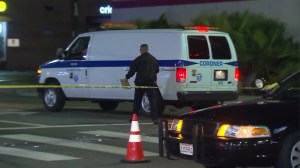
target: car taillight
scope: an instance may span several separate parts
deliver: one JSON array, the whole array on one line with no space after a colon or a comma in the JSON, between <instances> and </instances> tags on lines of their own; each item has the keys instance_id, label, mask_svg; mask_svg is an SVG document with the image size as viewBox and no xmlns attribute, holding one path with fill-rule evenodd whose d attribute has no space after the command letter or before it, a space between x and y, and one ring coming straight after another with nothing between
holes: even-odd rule
<instances>
[{"instance_id":1,"label":"car taillight","mask_svg":"<svg viewBox=\"0 0 300 168\"><path fill-rule=\"evenodd\" d=\"M179 67L181 68L177 68L176 71L176 82L180 82L181 83L186 82L186 68Z\"/></svg>"},{"instance_id":2,"label":"car taillight","mask_svg":"<svg viewBox=\"0 0 300 168\"><path fill-rule=\"evenodd\" d=\"M234 76L236 81L238 81L240 76L240 73L238 68L235 68L235 71Z\"/></svg>"}]
</instances>

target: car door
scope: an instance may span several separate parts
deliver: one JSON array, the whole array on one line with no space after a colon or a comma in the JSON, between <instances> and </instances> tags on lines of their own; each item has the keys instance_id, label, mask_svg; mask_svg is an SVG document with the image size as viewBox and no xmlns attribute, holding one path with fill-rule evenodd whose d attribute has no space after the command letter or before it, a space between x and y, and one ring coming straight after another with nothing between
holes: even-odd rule
<instances>
[{"instance_id":1,"label":"car door","mask_svg":"<svg viewBox=\"0 0 300 168\"><path fill-rule=\"evenodd\" d=\"M65 50L64 67L65 68L64 73L61 73L64 82L62 84L63 90L65 94L67 97L76 98L89 98L90 95L88 85L88 74L87 68L88 49L90 38L89 36L85 36L83 37L79 37Z\"/></svg>"}]
</instances>

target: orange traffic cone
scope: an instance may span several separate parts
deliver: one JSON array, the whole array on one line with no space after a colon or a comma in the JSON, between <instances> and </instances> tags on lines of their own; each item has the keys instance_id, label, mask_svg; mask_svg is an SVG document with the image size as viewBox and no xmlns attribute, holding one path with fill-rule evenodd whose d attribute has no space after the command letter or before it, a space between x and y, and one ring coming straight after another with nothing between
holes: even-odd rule
<instances>
[{"instance_id":1,"label":"orange traffic cone","mask_svg":"<svg viewBox=\"0 0 300 168\"><path fill-rule=\"evenodd\" d=\"M148 160L144 160L144 156L142 144L141 139L141 135L136 114L133 114L132 119L131 127L130 131L130 135L129 140L127 146L127 154L125 159L120 161L127 163L138 163L151 162Z\"/></svg>"}]
</instances>

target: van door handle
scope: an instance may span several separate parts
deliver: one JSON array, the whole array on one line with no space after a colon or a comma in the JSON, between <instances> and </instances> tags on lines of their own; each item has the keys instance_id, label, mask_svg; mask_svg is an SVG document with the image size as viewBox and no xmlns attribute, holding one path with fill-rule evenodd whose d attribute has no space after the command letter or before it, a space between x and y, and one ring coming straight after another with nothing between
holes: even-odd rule
<instances>
[{"instance_id":1,"label":"van door handle","mask_svg":"<svg viewBox=\"0 0 300 168\"><path fill-rule=\"evenodd\" d=\"M232 82L230 81L226 82L229 84L232 84Z\"/></svg>"},{"instance_id":2,"label":"van door handle","mask_svg":"<svg viewBox=\"0 0 300 168\"><path fill-rule=\"evenodd\" d=\"M87 76L87 68L85 71L85 76Z\"/></svg>"},{"instance_id":3,"label":"van door handle","mask_svg":"<svg viewBox=\"0 0 300 168\"><path fill-rule=\"evenodd\" d=\"M72 79L73 77L73 72L70 72L70 74L69 78Z\"/></svg>"}]
</instances>

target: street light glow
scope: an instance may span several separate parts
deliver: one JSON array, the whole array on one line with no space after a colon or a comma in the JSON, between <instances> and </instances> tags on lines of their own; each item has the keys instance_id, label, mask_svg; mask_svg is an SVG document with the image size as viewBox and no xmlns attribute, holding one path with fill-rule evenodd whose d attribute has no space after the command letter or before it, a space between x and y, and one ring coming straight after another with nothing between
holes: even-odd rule
<instances>
[{"instance_id":1,"label":"street light glow","mask_svg":"<svg viewBox=\"0 0 300 168\"><path fill-rule=\"evenodd\" d=\"M5 12L7 8L7 6L6 2L2 1L0 1L0 12Z\"/></svg>"}]
</instances>

